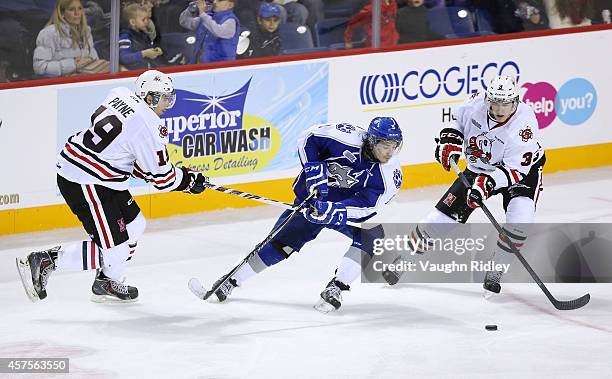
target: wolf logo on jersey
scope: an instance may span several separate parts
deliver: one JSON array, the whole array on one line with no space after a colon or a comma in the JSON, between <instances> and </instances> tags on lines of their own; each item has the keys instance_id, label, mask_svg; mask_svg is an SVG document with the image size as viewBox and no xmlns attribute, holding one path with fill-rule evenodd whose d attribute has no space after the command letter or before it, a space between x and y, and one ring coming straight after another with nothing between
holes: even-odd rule
<instances>
[{"instance_id":1,"label":"wolf logo on jersey","mask_svg":"<svg viewBox=\"0 0 612 379\"><path fill-rule=\"evenodd\" d=\"M335 162L331 162L327 165L328 167L328 180L330 181L329 186L332 187L346 188L350 188L358 182L358 177L364 172L362 171L356 175L351 175L352 168L345 166L343 166Z\"/></svg>"},{"instance_id":2,"label":"wolf logo on jersey","mask_svg":"<svg viewBox=\"0 0 612 379\"><path fill-rule=\"evenodd\" d=\"M475 136L470 137L469 141L469 145L466 149L465 153L469 160L473 163L480 159L484 164L489 164L492 156L491 151L492 145L494 140L487 138L486 134L482 133L481 135Z\"/></svg>"}]
</instances>

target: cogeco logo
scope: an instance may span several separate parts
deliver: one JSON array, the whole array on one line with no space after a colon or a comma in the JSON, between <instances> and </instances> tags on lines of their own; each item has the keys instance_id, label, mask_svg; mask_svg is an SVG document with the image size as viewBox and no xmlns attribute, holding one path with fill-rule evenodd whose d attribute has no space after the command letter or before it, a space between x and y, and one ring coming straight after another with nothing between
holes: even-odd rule
<instances>
[{"instance_id":1,"label":"cogeco logo","mask_svg":"<svg viewBox=\"0 0 612 379\"><path fill-rule=\"evenodd\" d=\"M413 101L421 98L430 99L442 94L449 96L468 95L475 91L486 90L488 83L492 77L499 75L509 75L519 79L520 71L518 64L513 61L500 62L489 62L483 65L475 64L463 66L453 66L439 69L435 68L430 68L424 71L412 70L404 72L387 73L362 76L360 86L360 97L362 105L368 105L390 103L405 100Z\"/></svg>"}]
</instances>

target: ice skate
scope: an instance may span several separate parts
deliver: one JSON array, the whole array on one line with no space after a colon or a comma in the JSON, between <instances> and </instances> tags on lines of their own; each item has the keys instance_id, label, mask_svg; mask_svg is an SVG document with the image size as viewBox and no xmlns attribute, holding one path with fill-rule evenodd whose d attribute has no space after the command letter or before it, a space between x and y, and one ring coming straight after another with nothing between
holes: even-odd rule
<instances>
[{"instance_id":1,"label":"ice skate","mask_svg":"<svg viewBox=\"0 0 612 379\"><path fill-rule=\"evenodd\" d=\"M336 310L340 308L342 299L341 292L350 290L350 286L343 283L339 281L334 277L328 284L324 290L320 293L320 299L318 303L314 305L314 308L320 312L324 313L328 313Z\"/></svg>"},{"instance_id":2,"label":"ice skate","mask_svg":"<svg viewBox=\"0 0 612 379\"><path fill-rule=\"evenodd\" d=\"M488 299L501 292L501 286L500 282L502 275L502 271L488 271L485 276L483 284L483 288L485 289L484 294L485 299Z\"/></svg>"},{"instance_id":3,"label":"ice skate","mask_svg":"<svg viewBox=\"0 0 612 379\"><path fill-rule=\"evenodd\" d=\"M233 290L234 288L238 287L238 285L235 279L231 278L227 280L226 280L220 288L215 291L215 294L219 301L220 302L222 302L226 300L229 296ZM221 279L220 279L214 283L213 287L217 285Z\"/></svg>"},{"instance_id":4,"label":"ice skate","mask_svg":"<svg viewBox=\"0 0 612 379\"><path fill-rule=\"evenodd\" d=\"M97 270L96 277L92 286L92 290L93 294L91 300L98 303L113 302L128 303L138 301L138 288L127 285L122 282L106 277L101 270Z\"/></svg>"},{"instance_id":5,"label":"ice skate","mask_svg":"<svg viewBox=\"0 0 612 379\"><path fill-rule=\"evenodd\" d=\"M57 246L47 250L31 253L25 258L17 258L16 261L17 268L26 294L32 302L47 298L46 287L49 277L56 267L54 263L61 246Z\"/></svg>"},{"instance_id":6,"label":"ice skate","mask_svg":"<svg viewBox=\"0 0 612 379\"><path fill-rule=\"evenodd\" d=\"M401 277L402 273L401 271L390 270L388 267L387 269L382 272L383 279L390 285L394 285L398 283ZM392 263L396 265L400 263L402 260L402 256L397 256Z\"/></svg>"}]
</instances>

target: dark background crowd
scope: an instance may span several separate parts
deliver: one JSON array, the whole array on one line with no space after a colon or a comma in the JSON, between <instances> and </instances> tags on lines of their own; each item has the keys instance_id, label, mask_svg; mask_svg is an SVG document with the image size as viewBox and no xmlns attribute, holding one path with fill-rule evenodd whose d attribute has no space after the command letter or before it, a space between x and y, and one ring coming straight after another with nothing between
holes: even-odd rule
<instances>
[{"instance_id":1,"label":"dark background crowd","mask_svg":"<svg viewBox=\"0 0 612 379\"><path fill-rule=\"evenodd\" d=\"M373 46L372 1L362 0L120 0L119 67L124 70L213 62ZM0 82L107 72L110 67L111 0L3 0L0 4ZM427 41L611 23L612 0L380 0L380 47Z\"/></svg>"}]
</instances>

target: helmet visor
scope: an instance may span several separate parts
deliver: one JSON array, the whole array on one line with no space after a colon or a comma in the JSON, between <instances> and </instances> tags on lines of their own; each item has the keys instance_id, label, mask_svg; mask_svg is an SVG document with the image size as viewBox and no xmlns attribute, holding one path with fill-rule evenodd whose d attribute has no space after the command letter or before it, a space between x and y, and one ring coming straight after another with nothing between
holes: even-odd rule
<instances>
[{"instance_id":1,"label":"helmet visor","mask_svg":"<svg viewBox=\"0 0 612 379\"><path fill-rule=\"evenodd\" d=\"M171 93L167 94L167 93L162 95L166 100L168 107L167 105L167 109L169 109L173 107L175 105L176 101L176 92L174 89Z\"/></svg>"}]
</instances>

